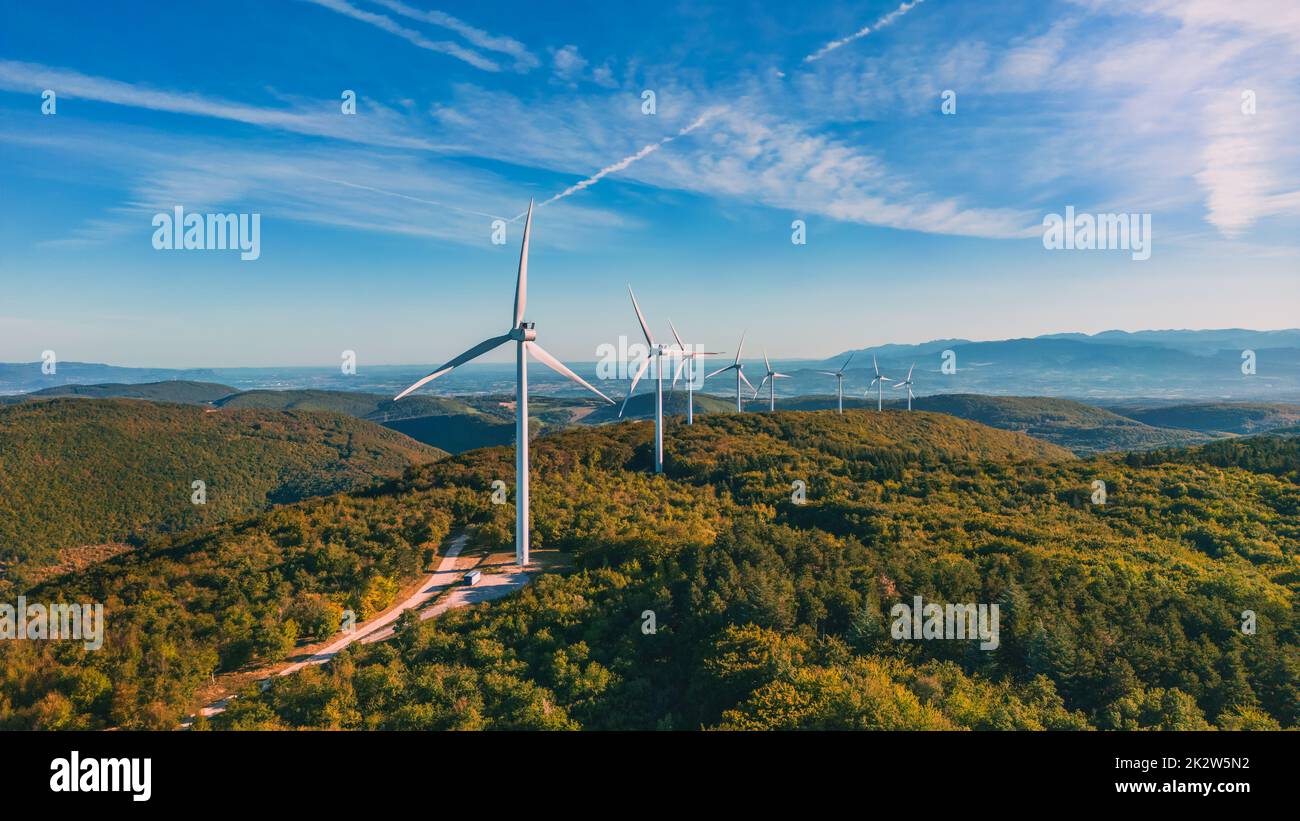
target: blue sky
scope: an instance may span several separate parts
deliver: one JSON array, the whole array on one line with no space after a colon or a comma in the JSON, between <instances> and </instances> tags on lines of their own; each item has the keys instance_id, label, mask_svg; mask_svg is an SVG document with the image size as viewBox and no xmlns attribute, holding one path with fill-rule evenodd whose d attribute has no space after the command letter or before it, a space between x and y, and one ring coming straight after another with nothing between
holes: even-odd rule
<instances>
[{"instance_id":1,"label":"blue sky","mask_svg":"<svg viewBox=\"0 0 1300 821\"><path fill-rule=\"evenodd\" d=\"M956 337L982 339L1116 328L1295 327L1300 295L1300 8L1266 1L886 2L530 4L417 0L288 0L120 4L52 2L4 6L0 41L0 361L34 361L48 348L64 359L153 366L331 365L349 348L360 364L437 362L508 328L520 223L511 223L505 246L491 244L491 223L593 178L594 182L536 211L529 312L547 349L566 359L591 360L598 345L637 332L624 284L631 281L654 328L666 335L669 316L691 341L730 350L742 329L780 358L819 357L866 345ZM1078 211L1152 214L1152 258L1135 262L1126 251L1046 251L1041 240L1042 217L1073 205ZM249 262L228 251L155 251L151 218L178 205L192 212L261 213L261 258ZM41 114L42 90L57 92L57 114ZM807 245L790 243L794 219L806 221ZM344 89L357 93L356 115L340 111ZM940 113L943 91L956 92L956 114ZM656 113L642 113L643 90L656 92ZM1242 113L1242 92L1254 92L1255 114Z\"/></svg>"}]
</instances>

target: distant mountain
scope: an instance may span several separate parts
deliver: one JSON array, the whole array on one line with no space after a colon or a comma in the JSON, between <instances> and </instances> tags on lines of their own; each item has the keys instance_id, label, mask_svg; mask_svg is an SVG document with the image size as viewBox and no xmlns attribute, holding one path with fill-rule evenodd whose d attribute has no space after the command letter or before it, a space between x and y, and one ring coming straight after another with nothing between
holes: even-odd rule
<instances>
[{"instance_id":1,"label":"distant mountain","mask_svg":"<svg viewBox=\"0 0 1300 821\"><path fill-rule=\"evenodd\" d=\"M217 378L215 371L210 369L184 369L120 367L96 363L55 361L55 374L42 373L42 362L16 363L0 363L0 391L11 393L27 393L50 387L75 384L121 383L130 384L176 380L215 382Z\"/></svg>"},{"instance_id":2,"label":"distant mountain","mask_svg":"<svg viewBox=\"0 0 1300 821\"><path fill-rule=\"evenodd\" d=\"M1226 350L1237 352L1247 349L1300 348L1300 328L1272 331L1257 331L1245 329L1218 329L1214 330L1155 330L1128 332L1116 330L1106 331L1091 335L1076 333L1053 334L1039 337L1045 339L1067 339L1108 344L1164 347L1179 350L1201 356L1207 356Z\"/></svg>"},{"instance_id":3,"label":"distant mountain","mask_svg":"<svg viewBox=\"0 0 1300 821\"><path fill-rule=\"evenodd\" d=\"M972 393L1002 395L1039 395L1089 400L1141 398L1252 401L1300 401L1300 330L1262 331L1234 330L1107 332L1094 335L1058 334L1033 338L980 342L935 342L912 346L885 346L858 350L848 371L848 388L862 390L869 383L871 358L875 353L883 373L898 380L915 363L915 390L918 395L938 393ZM793 371L794 380L782 387L796 393L827 390L826 377L818 375L813 368ZM1244 351L1252 351L1255 373L1242 373ZM817 367L839 367L849 352L844 352ZM956 372L943 372L946 350Z\"/></svg>"},{"instance_id":4,"label":"distant mountain","mask_svg":"<svg viewBox=\"0 0 1300 821\"><path fill-rule=\"evenodd\" d=\"M37 567L55 560L57 550L127 540L161 532L207 525L303 498L369 486L378 478L402 475L407 467L441 458L447 454L372 423L335 414L249 409L217 409L116 399L54 398L0 407L0 565L24 562ZM206 504L192 503L192 483L198 479L206 484Z\"/></svg>"},{"instance_id":5,"label":"distant mountain","mask_svg":"<svg viewBox=\"0 0 1300 821\"><path fill-rule=\"evenodd\" d=\"M7 397L12 401L22 401L60 397L106 398L129 398L163 402L172 402L184 404L209 404L236 392L235 388L215 383L186 380L169 380L158 382L127 384L115 383L87 385L73 384L50 387L15 397Z\"/></svg>"}]
</instances>

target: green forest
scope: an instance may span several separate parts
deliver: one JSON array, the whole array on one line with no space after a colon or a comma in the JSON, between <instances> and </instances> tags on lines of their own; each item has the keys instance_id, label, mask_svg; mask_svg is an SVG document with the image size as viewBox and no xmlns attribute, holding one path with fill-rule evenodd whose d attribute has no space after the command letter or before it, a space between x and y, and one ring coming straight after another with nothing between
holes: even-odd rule
<instances>
[{"instance_id":1,"label":"green forest","mask_svg":"<svg viewBox=\"0 0 1300 821\"><path fill-rule=\"evenodd\" d=\"M5 567L0 593L23 589L27 575L36 575L58 556L59 549L119 541L140 544L152 534L182 530L243 517L276 504L368 486L378 477L400 475L408 465L438 459L446 454L385 428L344 416L296 411L224 410L122 399L69 398L0 406L0 566ZM204 481L204 504L193 503L193 481Z\"/></svg>"},{"instance_id":2,"label":"green forest","mask_svg":"<svg viewBox=\"0 0 1300 821\"><path fill-rule=\"evenodd\" d=\"M652 475L652 426L644 421L575 429L540 438L533 445L533 540L571 555L571 571L542 577L510 597L423 621L404 615L393 641L351 646L331 663L253 687L202 728L565 729L1279 729L1300 724L1300 645L1296 612L1300 575L1300 440L1278 437L1231 440L1196 448L1079 458L1050 443L939 414L853 411L840 416L829 412L714 414L666 431L666 475ZM402 477L365 490L296 502L254 516L149 538L141 548L27 592L31 600L103 601L108 619L106 648L90 653L74 642L0 642L0 728L170 728L197 709L197 691L215 673L290 655L301 641L330 634L342 607L375 612L424 567L453 528L470 528L479 541L505 547L512 543L513 506L489 503L493 479L513 484L513 450L507 445L410 467ZM987 652L971 640L901 641L890 636L890 607L920 594L928 601L998 603L1001 643ZM1254 632L1241 629L1245 610L1257 616ZM1106 484L1105 504L1095 502L1098 481Z\"/></svg>"}]
</instances>

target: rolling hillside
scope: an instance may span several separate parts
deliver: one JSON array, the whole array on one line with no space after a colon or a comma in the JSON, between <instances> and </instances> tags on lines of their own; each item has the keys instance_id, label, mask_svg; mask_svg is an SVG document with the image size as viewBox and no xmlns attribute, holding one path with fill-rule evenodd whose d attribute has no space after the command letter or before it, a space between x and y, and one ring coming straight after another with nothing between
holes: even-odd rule
<instances>
[{"instance_id":1,"label":"rolling hillside","mask_svg":"<svg viewBox=\"0 0 1300 821\"><path fill-rule=\"evenodd\" d=\"M654 418L654 391L651 383L649 392L638 386L638 392L628 402L622 417L628 419L639 419ZM735 413L735 399L729 400L710 394L694 393L694 412L696 416L712 413ZM601 424L619 421L619 412L622 405L622 396L618 396L614 405L602 404L581 420L588 424ZM665 388L663 401L665 413L679 416L684 419L687 407L687 397L684 390L678 390L671 393Z\"/></svg>"},{"instance_id":2,"label":"rolling hillside","mask_svg":"<svg viewBox=\"0 0 1300 821\"><path fill-rule=\"evenodd\" d=\"M379 426L339 415L242 409L222 410L115 399L53 399L0 407L0 561L36 567L55 559L58 549L145 538L150 534L200 526L243 516L275 504L367 486L379 478L399 475L410 465L432 461L446 454ZM206 482L206 505L191 503L192 481Z\"/></svg>"},{"instance_id":3,"label":"rolling hillside","mask_svg":"<svg viewBox=\"0 0 1300 821\"><path fill-rule=\"evenodd\" d=\"M1295 727L1300 721L1300 645L1294 546L1300 526L1295 440L1229 440L1208 448L1081 459L1040 440L937 413L717 414L668 431L666 476L646 471L653 426L645 421L577 428L534 443L534 545L570 553L574 572L541 578L514 596L426 621L405 619L392 643L355 645L340 661L252 687L213 723L222 728L527 729L873 728L878 729L1174 729ZM504 548L512 539L512 508L490 503L490 481L512 476L513 450L502 446L428 464L370 493L313 499L200 531L173 534L32 591L39 598L113 601L105 649L93 654L44 642L0 642L0 727L167 728L193 710L196 695L211 673L286 657L303 638L331 632L341 606L381 609L453 527L471 527L479 540ZM981 650L971 641L904 641L891 635L890 608L917 595L934 602L994 602L1002 609L997 647ZM1237 617L1246 608L1259 613L1259 633L1243 635ZM1104 506L1090 502L1092 482L1101 476L1111 491ZM640 629L647 609L657 617L657 632Z\"/></svg>"},{"instance_id":4,"label":"rolling hillside","mask_svg":"<svg viewBox=\"0 0 1300 821\"><path fill-rule=\"evenodd\" d=\"M209 404L237 392L234 388L216 383L176 379L158 382L138 383L71 384L56 386L6 398L12 402L62 397L103 398L126 398L186 404Z\"/></svg>"},{"instance_id":5,"label":"rolling hillside","mask_svg":"<svg viewBox=\"0 0 1300 821\"><path fill-rule=\"evenodd\" d=\"M949 414L1003 429L1020 431L1081 453L1144 449L1192 444L1206 439L1192 432L1158 427L1094 406L1070 400L1041 397L1003 397L961 394L944 394L917 398L912 405L917 409Z\"/></svg>"},{"instance_id":6,"label":"rolling hillside","mask_svg":"<svg viewBox=\"0 0 1300 821\"><path fill-rule=\"evenodd\" d=\"M1123 412L1132 418L1149 424L1198 431L1210 434L1255 434L1293 426L1300 423L1300 405L1275 403L1203 403L1170 405L1163 404L1150 407L1124 407Z\"/></svg>"}]
</instances>

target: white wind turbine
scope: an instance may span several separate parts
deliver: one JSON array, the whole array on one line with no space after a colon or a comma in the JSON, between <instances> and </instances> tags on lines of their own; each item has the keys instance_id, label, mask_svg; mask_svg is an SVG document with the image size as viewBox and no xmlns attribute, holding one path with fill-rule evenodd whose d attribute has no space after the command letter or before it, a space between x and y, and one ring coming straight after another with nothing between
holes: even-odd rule
<instances>
[{"instance_id":1,"label":"white wind turbine","mask_svg":"<svg viewBox=\"0 0 1300 821\"><path fill-rule=\"evenodd\" d=\"M612 400L584 380L536 344L535 323L523 321L526 300L529 241L533 204L530 200L523 236L517 279L512 328L506 334L488 339L444 364L397 395L394 401L399 400L427 383L480 356L510 341L517 342L516 433L516 561L522 567L529 563L529 455L528 416L527 355L531 353L534 358L613 404Z\"/></svg>"},{"instance_id":2,"label":"white wind turbine","mask_svg":"<svg viewBox=\"0 0 1300 821\"><path fill-rule=\"evenodd\" d=\"M890 378L881 374L877 364L875 355L873 353L873 364L874 376L869 386L873 386L877 387L878 397L878 412L882 410L882 393L883 383ZM869 395L869 387L867 393Z\"/></svg>"},{"instance_id":3,"label":"white wind turbine","mask_svg":"<svg viewBox=\"0 0 1300 821\"><path fill-rule=\"evenodd\" d=\"M679 362L675 370L670 391L674 390L678 379L682 374L683 368L686 368L688 404L687 411L687 425L693 425L693 384L696 361L706 355L717 355L724 352L713 352L688 350L670 319L669 324L681 353Z\"/></svg>"},{"instance_id":4,"label":"white wind turbine","mask_svg":"<svg viewBox=\"0 0 1300 821\"><path fill-rule=\"evenodd\" d=\"M852 359L855 353L851 353L849 357L838 371L833 372L829 371L819 371L818 373L835 377L837 382L838 413L843 414L843 381L845 377L845 371Z\"/></svg>"},{"instance_id":5,"label":"white wind turbine","mask_svg":"<svg viewBox=\"0 0 1300 821\"><path fill-rule=\"evenodd\" d=\"M758 388L754 390L754 397L756 398L763 385L770 382L769 393L769 408L770 412L774 412L774 388L776 379L781 378L789 378L789 376L781 373L775 372L772 367L765 349L764 352L764 358L766 369L766 373Z\"/></svg>"},{"instance_id":6,"label":"white wind turbine","mask_svg":"<svg viewBox=\"0 0 1300 821\"><path fill-rule=\"evenodd\" d=\"M712 377L730 370L736 370L736 389L737 409L738 413L743 411L741 390L740 385L742 381L753 390L753 386L743 374L743 364L739 361L743 351L743 345L745 333L742 333L736 356L733 364L706 375L706 379Z\"/></svg>"},{"instance_id":7,"label":"white wind turbine","mask_svg":"<svg viewBox=\"0 0 1300 821\"><path fill-rule=\"evenodd\" d=\"M914 367L914 362L908 372L907 378L903 381L897 383L892 387L897 388L906 387L908 399L908 411L912 411L912 404L913 394L912 387L913 385L912 374Z\"/></svg>"},{"instance_id":8,"label":"white wind turbine","mask_svg":"<svg viewBox=\"0 0 1300 821\"><path fill-rule=\"evenodd\" d=\"M649 349L633 379L626 398L619 412L621 418L639 380L653 358L656 371L655 412L655 473L663 473L663 428L662 359L668 348L655 342L637 302L634 294L629 284L628 289L636 315Z\"/></svg>"}]
</instances>

